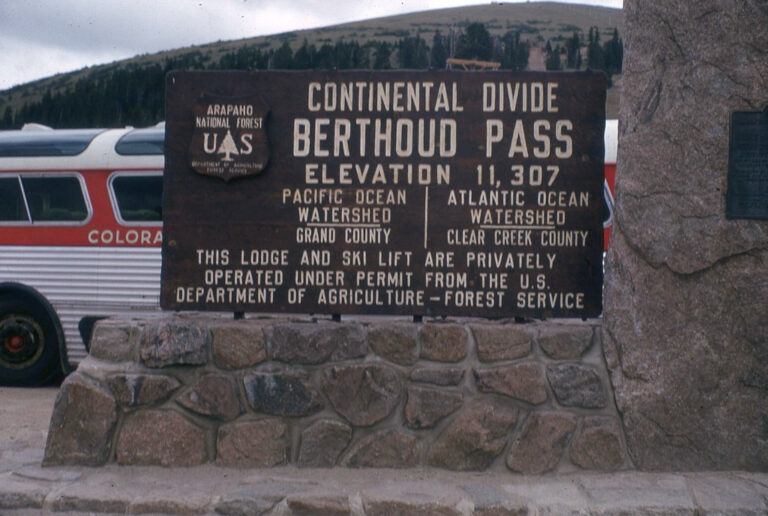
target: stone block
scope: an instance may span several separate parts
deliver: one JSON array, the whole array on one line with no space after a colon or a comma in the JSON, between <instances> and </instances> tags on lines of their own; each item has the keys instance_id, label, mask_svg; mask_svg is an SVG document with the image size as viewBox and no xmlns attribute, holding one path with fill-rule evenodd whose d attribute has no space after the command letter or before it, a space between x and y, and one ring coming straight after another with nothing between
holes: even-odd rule
<instances>
[{"instance_id":1,"label":"stone block","mask_svg":"<svg viewBox=\"0 0 768 516\"><path fill-rule=\"evenodd\" d=\"M290 494L303 492L307 490L307 483L268 478L263 478L256 482L249 482L247 486L232 492L223 492L214 506L216 514L238 516L266 515L281 501Z\"/></svg>"},{"instance_id":2,"label":"stone block","mask_svg":"<svg viewBox=\"0 0 768 516\"><path fill-rule=\"evenodd\" d=\"M651 5L636 0L623 9L626 18L625 45L632 48L626 53L623 86L629 83L638 86L630 90L622 87L622 120L619 167L623 166L617 191L617 216L621 217L620 231L649 266L668 266L672 272L687 275L711 270L712 265L750 250L764 250L768 239L763 220L727 220L724 205L728 177L730 117L734 111L762 111L765 106L765 56L762 50L768 42L767 13L762 2L746 2L734 9L715 0L700 1L693 8L683 0L654 0ZM685 188L674 182L681 170L688 170ZM682 130L695 127L696 131Z\"/></svg>"},{"instance_id":3,"label":"stone block","mask_svg":"<svg viewBox=\"0 0 768 516\"><path fill-rule=\"evenodd\" d=\"M248 488L236 492L223 495L215 505L215 510L216 514L231 516L236 516L267 515L285 496L280 493L275 493L268 490Z\"/></svg>"},{"instance_id":4,"label":"stone block","mask_svg":"<svg viewBox=\"0 0 768 516\"><path fill-rule=\"evenodd\" d=\"M559 364L547 366L547 377L557 400L561 405L585 408L602 408L607 406L608 401L606 389L597 373L590 366L575 364Z\"/></svg>"},{"instance_id":5,"label":"stone block","mask_svg":"<svg viewBox=\"0 0 768 516\"><path fill-rule=\"evenodd\" d=\"M692 497L696 502L697 509L701 514L712 515L729 515L733 514L746 516L766 514L768 510L768 486L765 482L755 481L744 481L748 479L706 472L704 473L686 475L687 485Z\"/></svg>"},{"instance_id":6,"label":"stone block","mask_svg":"<svg viewBox=\"0 0 768 516\"><path fill-rule=\"evenodd\" d=\"M475 340L478 359L483 362L487 362L518 359L526 356L530 353L532 348L530 331L527 326L521 325L514 326L510 325L472 325L470 327Z\"/></svg>"},{"instance_id":7,"label":"stone block","mask_svg":"<svg viewBox=\"0 0 768 516\"><path fill-rule=\"evenodd\" d=\"M181 478L176 479L172 472L152 472L150 468L143 468L142 474L131 474L131 468L113 468L106 471L98 471L87 472L81 481L59 486L46 501L47 514L87 515L144 514L166 515L207 514L206 507L211 503L211 493L199 488L199 483L193 488L183 489L184 484Z\"/></svg>"},{"instance_id":8,"label":"stone block","mask_svg":"<svg viewBox=\"0 0 768 516\"><path fill-rule=\"evenodd\" d=\"M474 370L475 381L478 389L482 392L498 393L536 405L545 402L548 398L544 376L540 362L529 361L508 366L493 368L479 368Z\"/></svg>"},{"instance_id":9,"label":"stone block","mask_svg":"<svg viewBox=\"0 0 768 516\"><path fill-rule=\"evenodd\" d=\"M288 508L293 516L350 516L352 512L348 496L342 495L332 496L334 495L312 495L303 494L299 495L291 495L286 500Z\"/></svg>"},{"instance_id":10,"label":"stone block","mask_svg":"<svg viewBox=\"0 0 768 516\"><path fill-rule=\"evenodd\" d=\"M407 390L407 399L404 411L405 425L413 429L425 429L434 427L439 421L458 410L463 405L463 395L457 391L442 390L415 386L409 386Z\"/></svg>"},{"instance_id":11,"label":"stone block","mask_svg":"<svg viewBox=\"0 0 768 516\"><path fill-rule=\"evenodd\" d=\"M0 481L0 512L11 514L44 514L42 511L45 500L56 487L47 483L41 484L34 484L29 482L24 479L15 479L4 475L1 483ZM24 512L16 512L15 510L26 511Z\"/></svg>"},{"instance_id":12,"label":"stone block","mask_svg":"<svg viewBox=\"0 0 768 516\"><path fill-rule=\"evenodd\" d=\"M425 324L421 329L421 345L420 358L428 360L442 362L458 362L464 359L467 355L468 336L466 330L462 325L454 324Z\"/></svg>"},{"instance_id":13,"label":"stone block","mask_svg":"<svg viewBox=\"0 0 768 516\"><path fill-rule=\"evenodd\" d=\"M117 493L105 492L95 493L93 490L81 489L76 485L73 490L76 494L67 491L63 492L54 493L51 500L48 502L52 513L77 515L88 514L130 514L131 496L126 493Z\"/></svg>"},{"instance_id":14,"label":"stone block","mask_svg":"<svg viewBox=\"0 0 768 516\"><path fill-rule=\"evenodd\" d=\"M137 361L141 331L137 325L122 321L106 319L95 323L89 351L90 356L102 360L112 362L128 362Z\"/></svg>"},{"instance_id":15,"label":"stone block","mask_svg":"<svg viewBox=\"0 0 768 516\"><path fill-rule=\"evenodd\" d=\"M181 384L174 376L154 374L117 374L107 377L107 384L118 403L124 407L138 407L162 403L167 400Z\"/></svg>"},{"instance_id":16,"label":"stone block","mask_svg":"<svg viewBox=\"0 0 768 516\"><path fill-rule=\"evenodd\" d=\"M518 412L516 408L494 401L478 401L458 416L440 435L428 453L427 461L430 465L447 469L461 471L480 471L488 468L505 447L509 433L517 422Z\"/></svg>"},{"instance_id":17,"label":"stone block","mask_svg":"<svg viewBox=\"0 0 768 516\"><path fill-rule=\"evenodd\" d=\"M549 357L557 360L572 359L579 359L590 347L592 343L594 331L592 327L583 325L575 326L568 326L553 325L549 326L543 326L538 329L536 340L539 346Z\"/></svg>"},{"instance_id":18,"label":"stone block","mask_svg":"<svg viewBox=\"0 0 768 516\"><path fill-rule=\"evenodd\" d=\"M418 326L414 324L390 324L388 325L378 325L370 327L368 333L368 341L371 348L376 354L394 363L401 365L411 365L415 364L419 357L418 346Z\"/></svg>"},{"instance_id":19,"label":"stone block","mask_svg":"<svg viewBox=\"0 0 768 516\"><path fill-rule=\"evenodd\" d=\"M416 368L411 372L410 379L415 382L427 383L439 386L456 386L460 384L464 376L464 369L456 367L437 367L433 368Z\"/></svg>"},{"instance_id":20,"label":"stone block","mask_svg":"<svg viewBox=\"0 0 768 516\"><path fill-rule=\"evenodd\" d=\"M441 516L462 516L463 512L453 505L441 500L425 500L420 497L409 497L405 499L402 497L390 497L383 499L364 497L362 501L366 516L407 516L418 515Z\"/></svg>"},{"instance_id":21,"label":"stone block","mask_svg":"<svg viewBox=\"0 0 768 516\"><path fill-rule=\"evenodd\" d=\"M670 515L713 516L735 515L744 516L751 513L743 511L726 512L710 511L699 505L693 497L691 486L683 475L658 473L646 475L635 472L630 473L616 472L609 475L583 475L580 482L581 491L589 500L594 513L599 514L645 515L660 514Z\"/></svg>"},{"instance_id":22,"label":"stone block","mask_svg":"<svg viewBox=\"0 0 768 516\"><path fill-rule=\"evenodd\" d=\"M768 284L765 280L768 260L768 233L765 220L728 219L725 214L731 117L734 111L756 111L764 109L768 87L765 50L768 46L768 10L763 2L724 3L718 0L627 0L624 4L626 52L622 82L621 121L615 223L606 268L603 344L618 407L623 419L629 451L639 468L653 470L768 470L768 441L765 437L768 391L744 381L759 363L763 372L768 361L767 327Z\"/></svg>"},{"instance_id":23,"label":"stone block","mask_svg":"<svg viewBox=\"0 0 768 516\"><path fill-rule=\"evenodd\" d=\"M622 440L618 421L608 417L585 417L581 431L574 438L570 448L569 455L572 462L582 468L591 470L604 471L610 471L619 469L625 464L625 452Z\"/></svg>"},{"instance_id":24,"label":"stone block","mask_svg":"<svg viewBox=\"0 0 768 516\"><path fill-rule=\"evenodd\" d=\"M483 506L475 506L471 516L528 516L531 512L526 503L521 501L511 507L499 505Z\"/></svg>"},{"instance_id":25,"label":"stone block","mask_svg":"<svg viewBox=\"0 0 768 516\"><path fill-rule=\"evenodd\" d=\"M197 490L193 491L179 489L170 493L164 490L153 490L149 492L133 496L129 508L122 514L135 514L174 515L205 514L213 498L212 493L201 492Z\"/></svg>"},{"instance_id":26,"label":"stone block","mask_svg":"<svg viewBox=\"0 0 768 516\"><path fill-rule=\"evenodd\" d=\"M279 418L266 418L261 420L236 422L220 425L217 438L217 454L216 463L223 466L232 467L271 467L286 463L288 456L288 425Z\"/></svg>"},{"instance_id":27,"label":"stone block","mask_svg":"<svg viewBox=\"0 0 768 516\"><path fill-rule=\"evenodd\" d=\"M149 324L144 328L141 337L140 358L147 367L156 368L178 365L202 365L208 362L210 352L211 334L208 328L189 321L157 321Z\"/></svg>"},{"instance_id":28,"label":"stone block","mask_svg":"<svg viewBox=\"0 0 768 516\"><path fill-rule=\"evenodd\" d=\"M417 466L419 455L418 441L413 437L396 428L369 435L354 445L344 465L355 468L367 467L374 468L410 468Z\"/></svg>"},{"instance_id":29,"label":"stone block","mask_svg":"<svg viewBox=\"0 0 768 516\"><path fill-rule=\"evenodd\" d=\"M634 299L607 319L604 333L605 351L618 409L622 415L629 452L641 470L768 470L768 442L765 438L765 411L757 407L768 407L768 390L757 387L756 364L764 371L768 360L768 345L764 344L768 332L763 307L768 306L768 288L762 294L755 288L755 271L765 267L768 252L761 258L746 254L728 260L728 273L717 266L694 280L644 266L633 257L631 267L637 269L629 276L629 268L616 275L612 293L622 299ZM644 323L642 335L636 335L633 320L639 317ZM650 297L656 300L654 304L638 302ZM679 308L697 306L686 314ZM624 246L619 236L617 246Z\"/></svg>"},{"instance_id":30,"label":"stone block","mask_svg":"<svg viewBox=\"0 0 768 516\"><path fill-rule=\"evenodd\" d=\"M507 466L513 471L526 474L539 474L554 470L557 466L565 450L576 427L576 417L572 414L561 412L535 412L530 415L523 426L520 434L511 446L506 461Z\"/></svg>"},{"instance_id":31,"label":"stone block","mask_svg":"<svg viewBox=\"0 0 768 516\"><path fill-rule=\"evenodd\" d=\"M50 483L63 482L75 482L83 478L83 472L71 469L43 467L39 460L35 462L32 457L25 457L20 460L18 456L11 455L6 453L3 457L4 459L14 459L14 464L9 464L8 470L3 472L11 471L15 477L36 481L42 481ZM38 455L42 456L42 450L34 450L35 459ZM29 465L19 467L22 462ZM27 449L27 454L32 450ZM27 462L31 459L33 462Z\"/></svg>"},{"instance_id":32,"label":"stone block","mask_svg":"<svg viewBox=\"0 0 768 516\"><path fill-rule=\"evenodd\" d=\"M461 486L461 489L469 495L473 506L472 516L528 516L530 512L526 500L522 497L509 494L503 490L488 484L471 484Z\"/></svg>"},{"instance_id":33,"label":"stone block","mask_svg":"<svg viewBox=\"0 0 768 516\"><path fill-rule=\"evenodd\" d=\"M267 357L265 339L262 324L246 320L238 321L218 322L210 325L212 336L212 352L213 360L218 368L230 370L248 368L265 361Z\"/></svg>"},{"instance_id":34,"label":"stone block","mask_svg":"<svg viewBox=\"0 0 768 516\"><path fill-rule=\"evenodd\" d=\"M157 465L174 467L199 465L208 461L209 457L206 448L206 431L172 410L156 409L135 412L127 415L117 438L116 454L118 463L124 465Z\"/></svg>"},{"instance_id":35,"label":"stone block","mask_svg":"<svg viewBox=\"0 0 768 516\"><path fill-rule=\"evenodd\" d=\"M199 378L193 386L176 399L177 403L187 409L198 414L224 421L231 421L238 417L243 411L238 385L232 377L220 374L208 374Z\"/></svg>"},{"instance_id":36,"label":"stone block","mask_svg":"<svg viewBox=\"0 0 768 516\"><path fill-rule=\"evenodd\" d=\"M400 402L402 387L401 382L395 370L387 366L376 364L336 365L325 370L322 377L322 389L337 412L355 426L370 426L386 418Z\"/></svg>"},{"instance_id":37,"label":"stone block","mask_svg":"<svg viewBox=\"0 0 768 516\"><path fill-rule=\"evenodd\" d=\"M56 398L50 424L45 451L44 464L49 465L78 464L91 466L102 465L108 461L113 434L117 421L117 405L114 397L94 381L76 372L65 380Z\"/></svg>"},{"instance_id":38,"label":"stone block","mask_svg":"<svg viewBox=\"0 0 768 516\"><path fill-rule=\"evenodd\" d=\"M318 392L305 377L291 374L279 373L263 373L259 372L246 375L243 380L248 404L256 411L264 414L286 416L306 416L322 410L324 405Z\"/></svg>"},{"instance_id":39,"label":"stone block","mask_svg":"<svg viewBox=\"0 0 768 516\"><path fill-rule=\"evenodd\" d=\"M315 324L293 323L276 325L268 329L269 345L272 359L293 364L318 364L330 361L337 361L364 357L368 350L362 326L349 324Z\"/></svg>"},{"instance_id":40,"label":"stone block","mask_svg":"<svg viewBox=\"0 0 768 516\"><path fill-rule=\"evenodd\" d=\"M352 440L352 428L339 421L324 419L315 422L303 431L301 435L301 443L297 462L300 467L332 467L336 465L340 456Z\"/></svg>"}]
</instances>

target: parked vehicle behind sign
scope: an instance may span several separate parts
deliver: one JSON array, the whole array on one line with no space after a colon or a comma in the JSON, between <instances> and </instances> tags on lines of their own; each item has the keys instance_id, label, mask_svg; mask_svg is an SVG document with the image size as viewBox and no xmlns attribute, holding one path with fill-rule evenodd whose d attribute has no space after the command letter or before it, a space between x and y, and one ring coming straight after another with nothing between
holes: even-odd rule
<instances>
[{"instance_id":1,"label":"parked vehicle behind sign","mask_svg":"<svg viewBox=\"0 0 768 516\"><path fill-rule=\"evenodd\" d=\"M85 357L91 329L96 319L123 312L157 310L160 284L161 206L164 127L115 129L53 130L40 126L32 126L19 131L0 131L0 383L8 385L32 385L46 382L66 372Z\"/></svg>"}]
</instances>

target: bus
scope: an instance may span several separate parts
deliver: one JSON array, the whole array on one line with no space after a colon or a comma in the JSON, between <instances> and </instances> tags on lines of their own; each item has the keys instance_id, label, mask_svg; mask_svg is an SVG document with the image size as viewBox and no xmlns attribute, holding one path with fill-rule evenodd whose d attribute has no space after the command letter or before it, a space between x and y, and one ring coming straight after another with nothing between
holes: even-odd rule
<instances>
[{"instance_id":1,"label":"bus","mask_svg":"<svg viewBox=\"0 0 768 516\"><path fill-rule=\"evenodd\" d=\"M97 320L116 314L158 312L159 306L162 230L162 187L164 124L145 128L55 130L32 123L19 130L0 131L0 385L30 386L47 383L68 373L87 355L92 327ZM612 216L617 122L609 119L606 128L605 236L607 241Z\"/></svg>"},{"instance_id":2,"label":"bus","mask_svg":"<svg viewBox=\"0 0 768 516\"><path fill-rule=\"evenodd\" d=\"M25 386L47 383L67 373L86 356L92 325L100 318L124 312L159 310L162 229L161 210L164 131L163 125L147 128L53 130L44 126L28 125L21 130L0 132L0 384Z\"/></svg>"}]
</instances>

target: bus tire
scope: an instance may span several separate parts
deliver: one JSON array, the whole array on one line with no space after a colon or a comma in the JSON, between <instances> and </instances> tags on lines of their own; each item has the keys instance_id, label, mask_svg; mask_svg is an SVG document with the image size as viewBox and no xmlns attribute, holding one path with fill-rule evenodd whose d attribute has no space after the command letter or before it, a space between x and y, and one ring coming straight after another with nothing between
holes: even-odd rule
<instances>
[{"instance_id":1,"label":"bus tire","mask_svg":"<svg viewBox=\"0 0 768 516\"><path fill-rule=\"evenodd\" d=\"M12 294L0 297L0 384L8 386L36 386L51 383L61 376L58 335L55 324L45 309L39 304L28 298Z\"/></svg>"}]
</instances>

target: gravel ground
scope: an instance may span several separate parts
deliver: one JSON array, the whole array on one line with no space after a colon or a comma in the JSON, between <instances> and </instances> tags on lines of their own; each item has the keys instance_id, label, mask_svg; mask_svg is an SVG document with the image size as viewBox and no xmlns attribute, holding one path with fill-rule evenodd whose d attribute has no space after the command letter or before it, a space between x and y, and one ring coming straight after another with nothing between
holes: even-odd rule
<instances>
[{"instance_id":1,"label":"gravel ground","mask_svg":"<svg viewBox=\"0 0 768 516\"><path fill-rule=\"evenodd\" d=\"M45 444L52 410L57 392L59 387L29 388L20 388L0 387L0 452L5 449L16 449L24 447L43 448Z\"/></svg>"}]
</instances>

